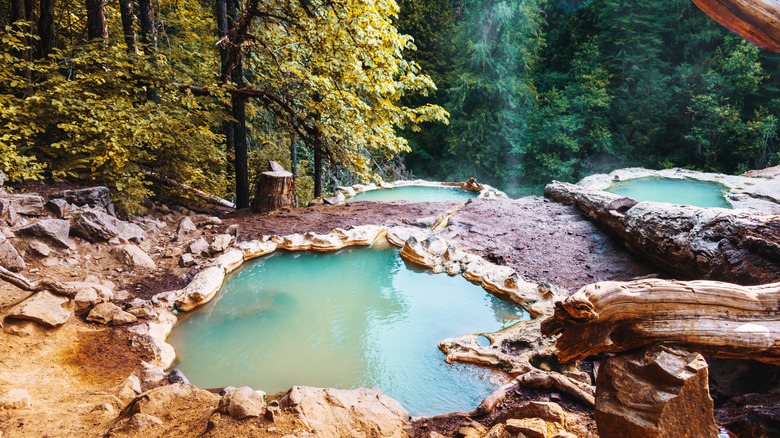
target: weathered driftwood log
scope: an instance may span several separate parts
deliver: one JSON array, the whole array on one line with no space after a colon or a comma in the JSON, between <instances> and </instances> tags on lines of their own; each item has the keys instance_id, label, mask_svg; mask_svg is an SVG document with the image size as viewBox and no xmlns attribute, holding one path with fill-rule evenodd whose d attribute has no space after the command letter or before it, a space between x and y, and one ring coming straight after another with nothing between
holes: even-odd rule
<instances>
[{"instance_id":1,"label":"weathered driftwood log","mask_svg":"<svg viewBox=\"0 0 780 438\"><path fill-rule=\"evenodd\" d=\"M771 51L780 52L780 4L775 0L693 0L695 5L720 24L735 32L757 46Z\"/></svg>"},{"instance_id":2,"label":"weathered driftwood log","mask_svg":"<svg viewBox=\"0 0 780 438\"><path fill-rule=\"evenodd\" d=\"M617 195L573 184L554 182L545 187L545 196L562 203L576 205L589 216L602 223L624 240L628 249L647 258L661 268L685 279L708 279L733 282L743 284L761 284L780 281L780 216L754 212L684 206L663 203L643 202L633 205L630 198L623 198Z\"/></svg>"},{"instance_id":3,"label":"weathered driftwood log","mask_svg":"<svg viewBox=\"0 0 780 438\"><path fill-rule=\"evenodd\" d=\"M18 301L19 302L23 301L39 291L47 290L56 294L66 296L72 298L76 295L77 291L75 288L64 285L57 280L45 278L37 281L32 281L20 274L14 273L1 266L0 267L0 279L10 283L21 289L31 293Z\"/></svg>"},{"instance_id":4,"label":"weathered driftwood log","mask_svg":"<svg viewBox=\"0 0 780 438\"><path fill-rule=\"evenodd\" d=\"M295 206L294 191L295 193L293 174L284 170L278 163L271 161L269 164L270 170L261 174L261 176L256 196L252 203L252 210L259 213L268 212L284 208Z\"/></svg>"},{"instance_id":5,"label":"weathered driftwood log","mask_svg":"<svg viewBox=\"0 0 780 438\"><path fill-rule=\"evenodd\" d=\"M670 344L711 357L749 359L780 365L780 283L748 287L713 281L683 281L648 279L630 282L604 282L588 285L563 301L556 303L554 316L542 322L542 333L548 336L562 334L557 342L558 358L563 362L582 359L599 352L618 352L655 344Z\"/></svg>"}]
</instances>

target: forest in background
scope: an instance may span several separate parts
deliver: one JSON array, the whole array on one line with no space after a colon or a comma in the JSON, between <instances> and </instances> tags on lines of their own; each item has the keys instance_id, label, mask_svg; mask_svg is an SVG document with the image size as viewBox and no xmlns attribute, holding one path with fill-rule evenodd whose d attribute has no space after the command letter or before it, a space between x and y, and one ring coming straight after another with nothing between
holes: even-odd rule
<instances>
[{"instance_id":1,"label":"forest in background","mask_svg":"<svg viewBox=\"0 0 780 438\"><path fill-rule=\"evenodd\" d=\"M40 179L106 184L115 191L121 209L138 211L144 198L177 190L158 182L168 178L247 205L254 182L270 158L296 173L298 197L303 201L340 186L368 180L419 177L438 180L462 180L474 176L513 195L536 194L549 180L575 181L588 174L634 165L656 168L677 166L730 173L779 164L778 139L778 55L758 49L714 22L687 0L521 0L295 0L15 0L0 5L0 57L0 168L13 182Z\"/></svg>"},{"instance_id":2,"label":"forest in background","mask_svg":"<svg viewBox=\"0 0 780 438\"><path fill-rule=\"evenodd\" d=\"M413 35L418 50L407 55L419 63L438 85L433 102L442 105L450 114L450 125L428 124L420 133L405 133L413 151L406 156L406 165L418 176L439 180L460 180L471 176L507 191L510 195L535 194L552 179L574 182L587 175L627 166L655 168L683 167L701 170L732 173L779 164L778 130L778 95L780 55L752 46L705 15L689 0L533 0L511 1L481 0L401 0L399 31Z\"/></svg>"}]
</instances>

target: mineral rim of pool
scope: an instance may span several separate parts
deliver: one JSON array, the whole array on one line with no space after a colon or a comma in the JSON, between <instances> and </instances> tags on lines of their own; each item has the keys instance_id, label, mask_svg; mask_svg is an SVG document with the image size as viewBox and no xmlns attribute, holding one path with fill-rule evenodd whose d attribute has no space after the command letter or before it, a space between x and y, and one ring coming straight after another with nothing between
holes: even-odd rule
<instances>
[{"instance_id":1,"label":"mineral rim of pool","mask_svg":"<svg viewBox=\"0 0 780 438\"><path fill-rule=\"evenodd\" d=\"M378 387L397 400L413 415L433 415L474 409L488 395L508 380L504 374L471 365L446 363L437 345L441 340L470 333L484 333L499 330L529 317L527 313L461 277L429 273L406 264L400 257L397 249L349 248L336 253L278 252L246 264L228 279L219 295L211 302L183 316L168 338L179 356L177 365L194 385L207 388L248 386L271 393L284 391L295 385L342 388Z\"/></svg>"},{"instance_id":2,"label":"mineral rim of pool","mask_svg":"<svg viewBox=\"0 0 780 438\"><path fill-rule=\"evenodd\" d=\"M704 181L687 178L683 179L652 177L646 177L614 182L606 191L635 199L640 202L645 201L663 202L682 205L689 205L699 207L709 207L732 208L724 196L726 187L716 182Z\"/></svg>"},{"instance_id":3,"label":"mineral rim of pool","mask_svg":"<svg viewBox=\"0 0 780 438\"><path fill-rule=\"evenodd\" d=\"M361 201L393 201L402 200L420 202L437 202L455 200L462 201L466 201L479 195L479 192L470 192L456 187L428 186L410 185L393 188L371 190L358 193L354 196L347 199L348 202Z\"/></svg>"}]
</instances>

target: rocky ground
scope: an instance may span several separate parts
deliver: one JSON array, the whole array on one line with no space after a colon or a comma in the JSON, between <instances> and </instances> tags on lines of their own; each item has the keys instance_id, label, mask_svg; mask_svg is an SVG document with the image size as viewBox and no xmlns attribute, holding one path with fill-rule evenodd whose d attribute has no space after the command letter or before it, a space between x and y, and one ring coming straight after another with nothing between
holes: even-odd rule
<instances>
[{"instance_id":1,"label":"rocky ground","mask_svg":"<svg viewBox=\"0 0 780 438\"><path fill-rule=\"evenodd\" d=\"M323 205L259 215L242 212L223 214L201 214L179 207L150 202L147 214L116 219L107 191L63 192L74 187L20 186L12 194L0 193L0 265L32 282L54 279L79 292L68 303L54 299L18 304L31 293L0 280L0 315L4 325L0 340L0 437L81 436L135 436L155 431L154 436L286 436L308 436L306 431L318 429L299 417L276 414L274 408L289 412L319 412L316 401L311 406L291 395L267 406L259 421L239 423L224 398L183 385L166 386L172 379L159 367L159 353L126 328L152 317L141 304L158 293L182 288L215 256L221 254L233 240L245 242L272 235L313 232L320 233L363 224L429 227L459 207L460 203L358 202L346 205ZM575 208L540 199L506 200L476 199L450 216L442 235L462 249L500 265L509 266L530 282L548 283L572 294L583 285L601 280L624 280L655 273L647 263L630 255L622 246L580 215ZM544 412L550 424L576 421L578 427L560 430L561 436L595 436L595 427L589 411L556 392L525 390L512 393L499 409L472 425L463 416L416 420L409 431L414 436L484 436L497 418L511 411ZM371 394L356 395L315 393L312 398L375 397ZM199 400L190 406L171 405L172 398ZM372 434L391 436L394 423L389 423ZM135 399L141 392L159 387L142 400ZM529 424L514 423L510 430L521 430ZM383 409L393 412L397 408L388 401ZM253 394L243 394L251 406ZM369 426L353 424L354 431ZM186 427L178 418L196 425ZM562 406L569 418L557 411ZM204 421L193 422L194 414Z\"/></svg>"}]
</instances>

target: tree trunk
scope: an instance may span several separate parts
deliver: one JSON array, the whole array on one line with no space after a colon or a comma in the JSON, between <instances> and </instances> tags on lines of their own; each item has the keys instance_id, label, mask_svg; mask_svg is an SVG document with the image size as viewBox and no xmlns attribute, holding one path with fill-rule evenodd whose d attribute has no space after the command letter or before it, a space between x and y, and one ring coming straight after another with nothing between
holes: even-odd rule
<instances>
[{"instance_id":1,"label":"tree trunk","mask_svg":"<svg viewBox=\"0 0 780 438\"><path fill-rule=\"evenodd\" d=\"M12 0L11 5L11 19L12 23L21 20L29 21L32 20L32 6L30 0ZM20 39L25 48L20 51L14 51L13 54L23 61L30 61L32 56L30 40L32 30L29 25L21 25L18 29L26 34ZM25 67L21 69L21 75L25 80L27 87L26 91L19 96L32 96L32 74L29 68Z\"/></svg>"},{"instance_id":2,"label":"tree trunk","mask_svg":"<svg viewBox=\"0 0 780 438\"><path fill-rule=\"evenodd\" d=\"M119 0L121 18L123 31L124 39L128 52L132 54L138 54L137 43L137 39L134 24L135 20L132 9L131 0Z\"/></svg>"},{"instance_id":3,"label":"tree trunk","mask_svg":"<svg viewBox=\"0 0 780 438\"><path fill-rule=\"evenodd\" d=\"M240 209L249 207L249 190L248 167L247 161L248 157L246 130L245 97L238 95L234 95L232 99L232 108L233 118L237 121L233 123L234 133L234 161L236 184L236 207Z\"/></svg>"},{"instance_id":4,"label":"tree trunk","mask_svg":"<svg viewBox=\"0 0 780 438\"><path fill-rule=\"evenodd\" d=\"M108 37L108 31L105 8L105 0L86 0L87 18L87 35L89 40L98 39L106 40Z\"/></svg>"},{"instance_id":5,"label":"tree trunk","mask_svg":"<svg viewBox=\"0 0 780 438\"><path fill-rule=\"evenodd\" d=\"M297 187L297 167L298 161L297 146L297 142L293 137L290 144L291 160L291 172L293 176L293 185ZM297 195L294 195L294 206L298 207L298 200Z\"/></svg>"},{"instance_id":6,"label":"tree trunk","mask_svg":"<svg viewBox=\"0 0 780 438\"><path fill-rule=\"evenodd\" d=\"M649 259L659 267L683 279L709 279L745 284L761 284L780 281L780 216L744 211L694 207L652 202L635 203L632 199L572 184L554 182L545 187L545 196L564 204L574 204L590 217L606 226L623 240L628 249Z\"/></svg>"},{"instance_id":7,"label":"tree trunk","mask_svg":"<svg viewBox=\"0 0 780 438\"><path fill-rule=\"evenodd\" d=\"M274 162L269 162L271 170L261 174L260 182L257 191L256 196L252 204L252 211L260 213L269 212L283 208L294 207L295 200L294 198L295 186L292 173L285 171L281 166Z\"/></svg>"},{"instance_id":8,"label":"tree trunk","mask_svg":"<svg viewBox=\"0 0 780 438\"><path fill-rule=\"evenodd\" d=\"M695 5L720 24L733 31L757 46L775 52L780 52L780 6L776 0L693 0Z\"/></svg>"},{"instance_id":9,"label":"tree trunk","mask_svg":"<svg viewBox=\"0 0 780 438\"><path fill-rule=\"evenodd\" d=\"M780 305L780 283L749 287L713 281L689 281L649 279L630 282L602 282L585 286L573 295L555 305L554 316L544 321L540 327L545 336L561 335L557 341L558 357L562 362L584 359L593 354L605 352L614 353L656 344L670 344L711 357L735 359L750 359L780 365L780 320L777 316Z\"/></svg>"},{"instance_id":10,"label":"tree trunk","mask_svg":"<svg viewBox=\"0 0 780 438\"><path fill-rule=\"evenodd\" d=\"M37 56L40 60L50 54L55 42L54 13L55 0L41 0L40 5L40 14L38 22L38 31L40 38L40 44Z\"/></svg>"},{"instance_id":11,"label":"tree trunk","mask_svg":"<svg viewBox=\"0 0 780 438\"><path fill-rule=\"evenodd\" d=\"M141 40L144 45L144 50L148 59L149 59L153 66L157 65L156 55L155 55L157 47L156 32L154 25L154 15L151 0L138 0L139 10L139 17L141 32ZM158 91L150 85L147 91L147 99L160 104L160 97Z\"/></svg>"},{"instance_id":12,"label":"tree trunk","mask_svg":"<svg viewBox=\"0 0 780 438\"><path fill-rule=\"evenodd\" d=\"M317 198L322 196L322 182L323 160L322 146L317 142L314 146L314 197Z\"/></svg>"}]
</instances>

